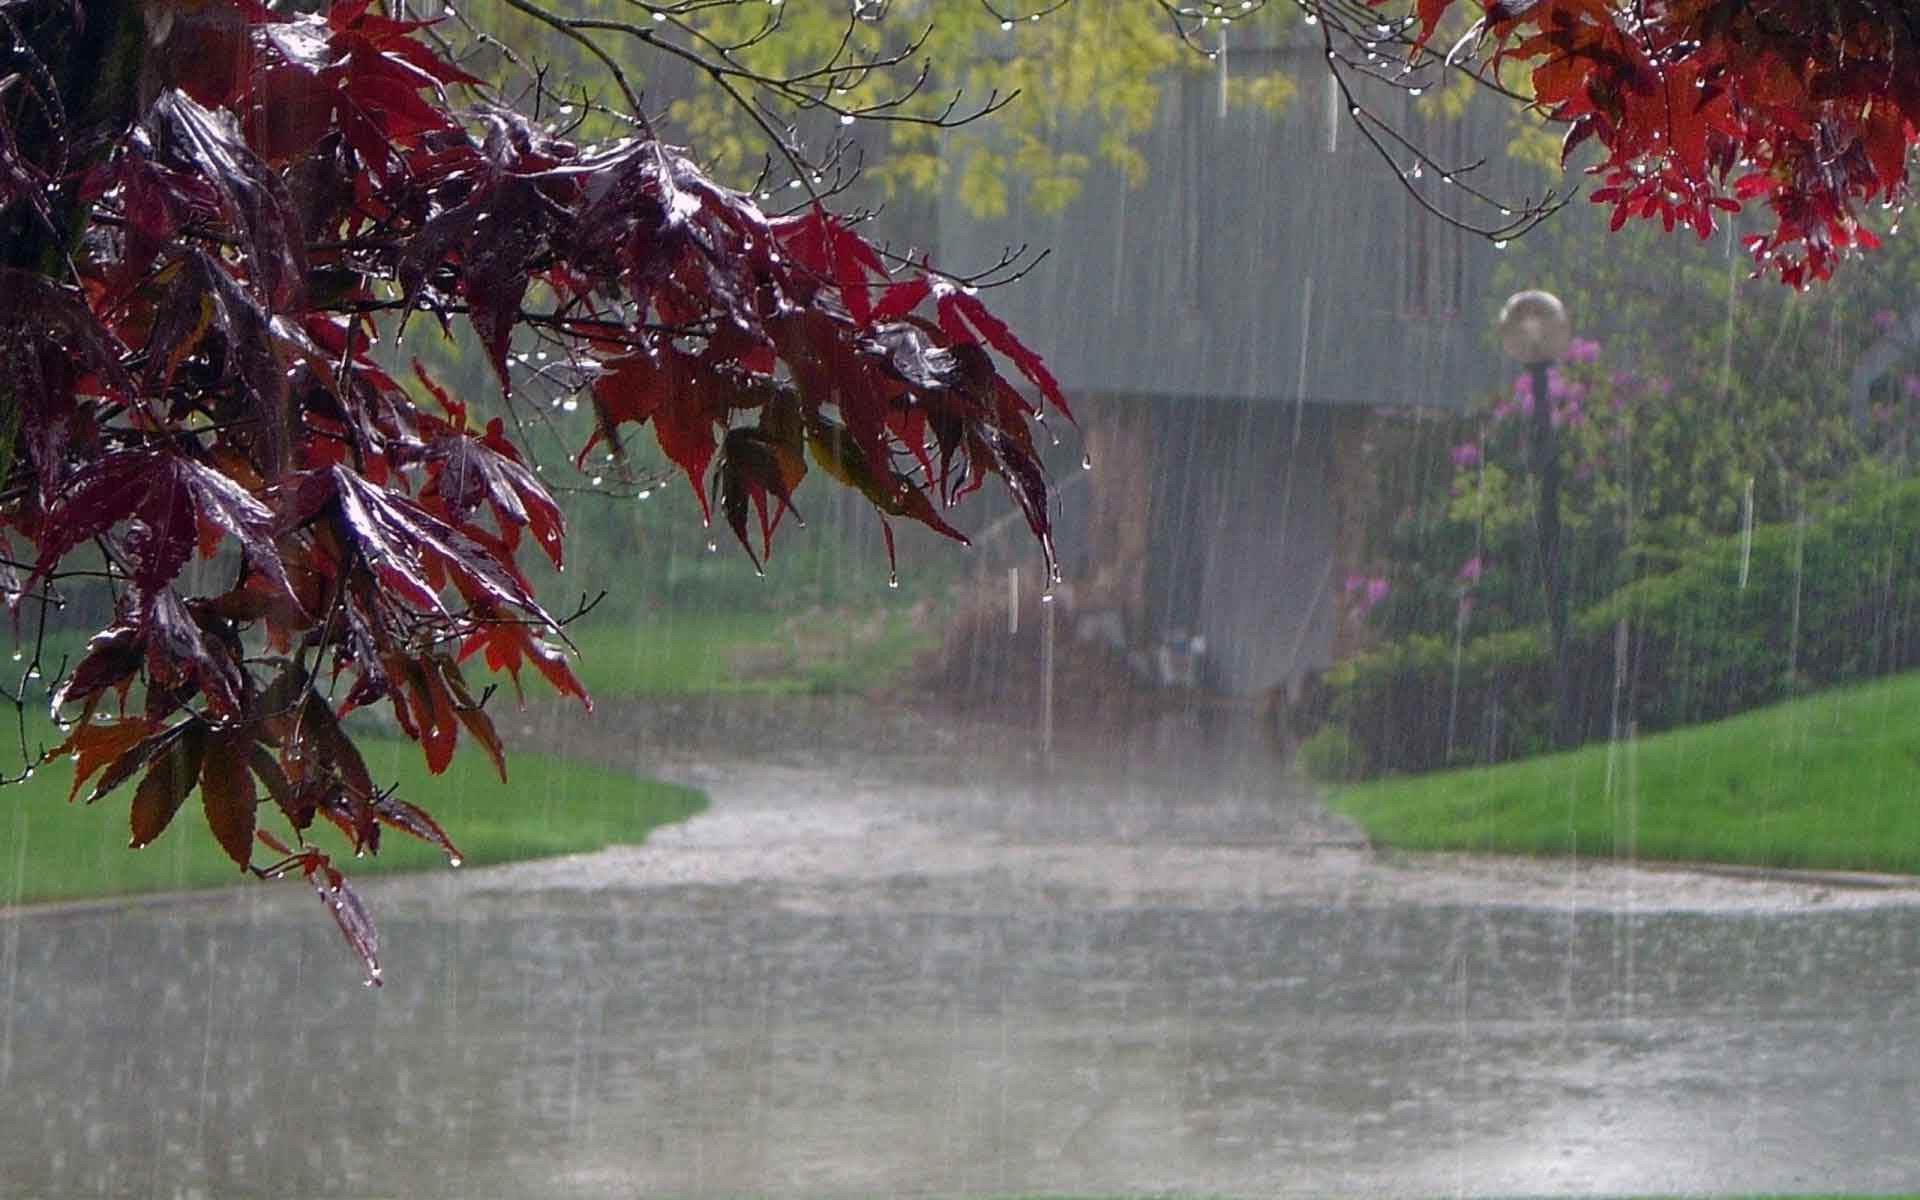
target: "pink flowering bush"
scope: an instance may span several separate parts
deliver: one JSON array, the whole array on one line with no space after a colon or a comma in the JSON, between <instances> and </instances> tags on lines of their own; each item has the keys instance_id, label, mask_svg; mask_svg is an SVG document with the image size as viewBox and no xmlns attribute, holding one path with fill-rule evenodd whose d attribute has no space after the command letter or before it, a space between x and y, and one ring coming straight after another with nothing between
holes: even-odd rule
<instances>
[{"instance_id":1,"label":"pink flowering bush","mask_svg":"<svg viewBox=\"0 0 1920 1200\"><path fill-rule=\"evenodd\" d=\"M1571 610L1578 622L1641 581L1662 578L1737 535L1747 518L1762 526L1790 520L1780 474L1803 481L1794 497L1858 460L1859 447L1845 429L1807 437L1767 421L1728 421L1697 376L1682 382L1619 360L1595 339L1576 339L1538 397L1527 373L1456 419L1428 422L1426 461L1399 474L1424 483L1424 491L1403 497L1366 570L1347 578L1343 598L1380 636L1373 651L1330 672L1335 712L1375 770L1423 769L1451 762L1520 756L1545 748L1549 699L1530 438L1536 403L1547 403L1562 466L1561 527ZM1604 630L1579 652L1596 657L1580 669L1595 680L1612 680L1612 636ZM1770 694L1765 671L1742 668L1734 698ZM1605 698L1586 698L1592 714L1606 713ZM1696 695L1686 712L1706 711Z\"/></svg>"},{"instance_id":2,"label":"pink flowering bush","mask_svg":"<svg viewBox=\"0 0 1920 1200\"><path fill-rule=\"evenodd\" d=\"M1595 691L1581 698L1588 733L1604 733L1611 716L1615 633L1628 620L1635 676L1625 708L1644 729L1705 719L1783 695L1784 680L1819 683L1892 669L1907 661L1908 612L1920 613L1920 584L1904 592L1909 542L1920 554L1920 526L1904 527L1920 444L1920 345L1904 344L1920 310L1920 238L1891 236L1877 266L1813 297L1730 279L1722 244L1691 253L1624 230L1598 255L1580 217L1569 213L1516 245L1494 294L1544 285L1566 302L1578 335L1547 377L1541 398L1522 374L1457 416L1423 413L1379 481L1364 570L1389 582L1389 594L1366 610L1372 648L1328 673L1335 715L1377 772L1525 755L1545 738L1548 694L1528 436L1536 401L1549 405L1562 465L1561 519L1579 678ZM1778 574L1805 534L1807 592L1782 596ZM1866 496L1897 490L1899 518L1858 516ZM1831 561L1815 571L1812 555L1820 521L1832 519ZM1835 644L1813 648L1815 582ZM1864 363L1876 372L1863 397L1853 395L1854 371ZM1861 538L1891 521L1882 549L1869 552ZM1799 633L1767 622L1800 610ZM1846 607L1871 594L1870 620ZM1880 572L1863 583L1857 564Z\"/></svg>"}]
</instances>

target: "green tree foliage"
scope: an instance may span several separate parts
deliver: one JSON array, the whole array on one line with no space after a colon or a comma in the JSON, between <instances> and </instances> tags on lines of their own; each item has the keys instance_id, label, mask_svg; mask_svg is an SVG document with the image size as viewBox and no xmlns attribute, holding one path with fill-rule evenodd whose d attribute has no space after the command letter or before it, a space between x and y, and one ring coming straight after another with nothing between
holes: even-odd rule
<instances>
[{"instance_id":1,"label":"green tree foliage","mask_svg":"<svg viewBox=\"0 0 1920 1200\"><path fill-rule=\"evenodd\" d=\"M1589 737L1608 733L1619 624L1625 620L1636 681L1624 711L1644 729L1726 714L1784 694L1791 681L1831 682L1885 669L1899 654L1812 653L1804 636L1796 664L1786 550L1800 528L1820 529L1860 512L1871 475L1897 481L1910 472L1920 405L1920 356L1901 341L1912 320L1920 254L1884 220L1886 251L1873 270L1845 273L1817 292L1798 293L1752 277L1736 237L1686 249L1650 229L1620 230L1598 254L1596 221L1568 212L1517 247L1504 277L1511 287L1544 285L1564 297L1582 336L1551 374L1550 400L1566 475L1561 510ZM1458 417L1427 417L1409 425L1404 459L1385 465L1374 561L1349 584L1353 601L1383 641L1335 678L1339 708L1380 769L1537 751L1545 713L1543 616L1533 525L1536 495L1526 454L1525 420L1534 398L1523 374ZM1818 610L1840 638L1873 642L1836 593ZM1890 346L1861 405L1854 402L1854 368L1877 346ZM1872 578L1827 567L1817 572L1832 588L1874 592ZM1906 508L1878 502L1873 512L1901 516ZM1815 617L1809 608L1796 627L1811 634Z\"/></svg>"},{"instance_id":2,"label":"green tree foliage","mask_svg":"<svg viewBox=\"0 0 1920 1200\"><path fill-rule=\"evenodd\" d=\"M765 105L773 121L793 121L829 165L821 175L844 180L858 167L866 194L882 201L955 190L978 216L1004 216L1017 188L1038 211L1056 211L1077 195L1095 161L1087 153L1058 153L1060 131L1093 129L1099 158L1137 186L1146 181L1147 163L1134 143L1155 124L1166 79L1179 70L1217 69L1221 49L1271 44L1298 19L1292 6L1234 5L1228 21L1170 17L1170 6L1153 0L1071 3L1007 14L977 0L909 0L848 4L748 2L665 6L650 39L738 69L737 93ZM647 93L670 135L698 146L717 172L740 187L761 179L770 148L766 128L724 88L690 86L707 72L671 52L635 57L630 76ZM521 67L546 66L553 84L606 100L605 70L581 44L554 37L527 0L480 0L469 8L477 26L501 30L504 44L538 46ZM1293 96L1293 79L1269 64L1228 72L1228 99L1277 111ZM594 0L564 7L564 16L635 20L632 5ZM838 137L849 144L838 152L823 149ZM766 80L794 81L771 89Z\"/></svg>"}]
</instances>

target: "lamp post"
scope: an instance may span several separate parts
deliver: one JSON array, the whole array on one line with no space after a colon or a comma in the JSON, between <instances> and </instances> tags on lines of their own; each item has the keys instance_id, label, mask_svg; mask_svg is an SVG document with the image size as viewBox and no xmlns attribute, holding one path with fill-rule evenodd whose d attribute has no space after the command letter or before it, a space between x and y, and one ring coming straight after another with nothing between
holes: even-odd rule
<instances>
[{"instance_id":1,"label":"lamp post","mask_svg":"<svg viewBox=\"0 0 1920 1200\"><path fill-rule=\"evenodd\" d=\"M1529 456L1538 485L1536 540L1551 643L1553 703L1552 746L1561 750L1574 744L1575 735L1568 638L1568 595L1562 558L1559 501L1561 472L1548 391L1548 370L1567 351L1573 331L1564 306L1558 298L1546 291L1530 290L1514 294L1505 303L1498 319L1498 330L1505 355L1529 369L1532 392L1532 420Z\"/></svg>"}]
</instances>

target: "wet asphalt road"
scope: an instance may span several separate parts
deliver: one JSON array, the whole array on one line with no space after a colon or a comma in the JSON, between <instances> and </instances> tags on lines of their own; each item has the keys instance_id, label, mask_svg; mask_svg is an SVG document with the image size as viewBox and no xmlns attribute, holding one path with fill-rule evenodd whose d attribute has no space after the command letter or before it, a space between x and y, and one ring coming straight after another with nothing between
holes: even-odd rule
<instances>
[{"instance_id":1,"label":"wet asphalt road","mask_svg":"<svg viewBox=\"0 0 1920 1200\"><path fill-rule=\"evenodd\" d=\"M631 763L633 744L661 747L640 767L709 788L713 811L638 848L521 867L383 882L366 889L382 921L389 986L368 992L309 894L258 886L212 901L8 914L0 923L0 1194L8 1196L448 1196L1192 1194L1219 1195L1457 1195L1887 1191L1920 1186L1911 1115L1920 1099L1920 912L1911 895L1547 863L1381 861L1250 744L1175 725L1120 742L1070 743L1045 764L1015 735L836 704L779 714L734 707L640 714L582 752ZM728 758L742 721L757 730L753 759ZM554 736L565 716L535 716L530 736Z\"/></svg>"}]
</instances>

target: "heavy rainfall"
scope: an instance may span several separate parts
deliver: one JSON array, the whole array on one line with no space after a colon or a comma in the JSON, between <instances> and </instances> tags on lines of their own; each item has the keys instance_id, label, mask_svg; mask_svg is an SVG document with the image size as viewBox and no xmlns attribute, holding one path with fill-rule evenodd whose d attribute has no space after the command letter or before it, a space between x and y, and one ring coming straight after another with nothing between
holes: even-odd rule
<instances>
[{"instance_id":1,"label":"heavy rainfall","mask_svg":"<svg viewBox=\"0 0 1920 1200\"><path fill-rule=\"evenodd\" d=\"M1718 206L1590 168L1618 146L1611 126L1568 139L1559 82L1499 56L1520 13L1436 4L951 0L596 3L108 4L150 47L126 90L121 151L90 150L62 4L0 3L14 54L0 81L7 417L0 527L18 648L1 673L0 1197L1721 1196L1920 1193L1920 719L1920 253L1899 228L1911 120L1832 155L1834 173L1899 170L1829 227L1756 196ZM1704 38L1651 62L1697 75L1703 156L1731 156ZM887 399L886 457L861 440L858 388ZM942 425L952 395L998 414ZM92 228L50 241L70 201Z\"/></svg>"}]
</instances>

